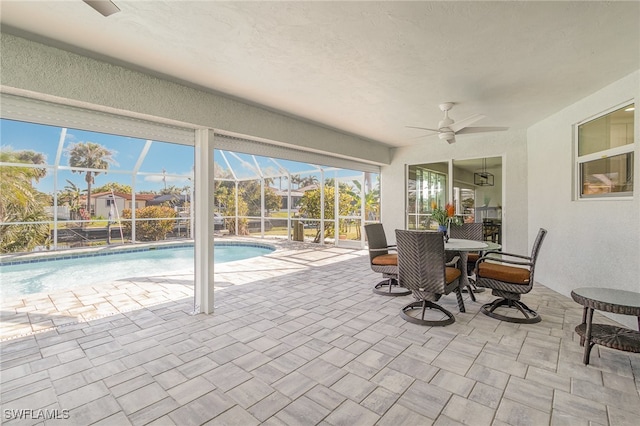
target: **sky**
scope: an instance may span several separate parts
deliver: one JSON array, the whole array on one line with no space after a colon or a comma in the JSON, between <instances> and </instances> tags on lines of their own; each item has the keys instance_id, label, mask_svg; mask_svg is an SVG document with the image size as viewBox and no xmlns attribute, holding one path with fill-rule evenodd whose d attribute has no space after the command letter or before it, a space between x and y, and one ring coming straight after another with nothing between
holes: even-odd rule
<instances>
[{"instance_id":1,"label":"sky","mask_svg":"<svg viewBox=\"0 0 640 426\"><path fill-rule=\"evenodd\" d=\"M64 133L63 151L60 160L60 166L68 166L68 148L76 143L91 142L100 144L113 153L114 163L110 165L107 171L96 176L94 186L100 186L113 182L133 186L131 174L143 151L147 140L67 128L66 135L60 127L43 125L3 119L0 122L0 149L17 151L28 150L44 153L48 164L52 166L55 162L60 139ZM165 186L183 188L190 185L194 162L194 148L190 146L153 141L141 165L135 183L136 192L145 191L161 191ZM227 169L227 160L239 179L256 176L255 171L251 168L256 165L250 155L243 154L231 154L225 151L226 162L220 151L214 150L214 160L218 166ZM265 174L277 173L278 165L289 170L292 174L301 173L303 177L316 168L312 165L284 160L273 160L256 156L259 166ZM62 190L70 181L82 189L86 188L84 173L73 173L68 170L59 170L58 190ZM35 184L37 190L52 194L55 190L53 171L51 168L45 177ZM343 171L338 174L339 177L356 176L361 172ZM334 177L333 173L324 177Z\"/></svg>"}]
</instances>

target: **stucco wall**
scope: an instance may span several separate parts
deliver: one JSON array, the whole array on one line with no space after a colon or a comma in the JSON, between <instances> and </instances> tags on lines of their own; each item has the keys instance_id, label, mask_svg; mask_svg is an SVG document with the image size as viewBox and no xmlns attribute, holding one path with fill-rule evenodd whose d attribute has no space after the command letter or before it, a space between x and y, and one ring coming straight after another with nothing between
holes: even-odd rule
<instances>
[{"instance_id":1,"label":"stucco wall","mask_svg":"<svg viewBox=\"0 0 640 426\"><path fill-rule=\"evenodd\" d=\"M375 164L387 164L389 160L389 148L385 145L367 140L220 95L184 86L141 73L24 39L2 32L0 42L2 72L0 78L3 90L16 93L13 89L30 92L34 97L49 100L53 97L91 107L109 107L127 116L131 112L155 118L167 119L202 127L228 131L274 141L286 146L306 148L347 158L352 158Z\"/></svg>"},{"instance_id":2,"label":"stucco wall","mask_svg":"<svg viewBox=\"0 0 640 426\"><path fill-rule=\"evenodd\" d=\"M388 240L395 241L394 229L405 229L406 191L404 179L406 165L447 161L452 158L456 160L499 156L503 156L503 190L502 194L503 216L503 247L505 251L528 252L530 248L527 238L527 159L525 131L512 130L505 132L459 136L455 144L450 145L436 138L427 138L413 145L392 150L392 164L382 167L381 176L381 188L382 206L381 217Z\"/></svg>"},{"instance_id":3,"label":"stucco wall","mask_svg":"<svg viewBox=\"0 0 640 426\"><path fill-rule=\"evenodd\" d=\"M546 227L549 233L541 251L543 265L536 271L536 280L548 287L568 296L572 289L580 287L602 287L640 291L640 170L639 139L640 117L637 106L640 96L640 70L549 117L528 129L529 217L529 238L533 237L538 225ZM599 200L577 201L572 197L573 174L573 125L634 98L636 103L635 120L635 172L634 177L635 197L628 200ZM636 329L637 323L635 318L616 316L616 320Z\"/></svg>"}]
</instances>

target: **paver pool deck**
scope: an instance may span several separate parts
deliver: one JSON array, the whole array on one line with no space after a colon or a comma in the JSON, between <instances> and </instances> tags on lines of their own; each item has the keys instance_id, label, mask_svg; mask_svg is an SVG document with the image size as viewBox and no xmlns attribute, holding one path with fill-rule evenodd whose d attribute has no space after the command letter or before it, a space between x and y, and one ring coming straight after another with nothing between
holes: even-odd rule
<instances>
[{"instance_id":1,"label":"paver pool deck","mask_svg":"<svg viewBox=\"0 0 640 426\"><path fill-rule=\"evenodd\" d=\"M582 349L573 328L581 322L582 306L538 283L524 301L542 315L542 323L526 325L501 322L479 313L480 306L493 298L489 291L477 295L477 303L465 297L466 313L459 313L454 295L444 297L438 302L455 314L456 322L448 327L426 327L408 323L399 317L400 308L411 301L411 296L387 297L373 294L371 288L381 278L370 270L366 250L273 241L279 250L266 256L215 266L215 313L195 315L192 274L138 278L1 301L1 369L3 424L43 424L42 420L15 419L20 410L65 410L70 419L55 421L63 424L96 425L156 424L322 425L441 425L570 424L635 425L640 415L640 355L594 347L589 367L582 364ZM597 313L594 322L615 323Z\"/></svg>"}]
</instances>

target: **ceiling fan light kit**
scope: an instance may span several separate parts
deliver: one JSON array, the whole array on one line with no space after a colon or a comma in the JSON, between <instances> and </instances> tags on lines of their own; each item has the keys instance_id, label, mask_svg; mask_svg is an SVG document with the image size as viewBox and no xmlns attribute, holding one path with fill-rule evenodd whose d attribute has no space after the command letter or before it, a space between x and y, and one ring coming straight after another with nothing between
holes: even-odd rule
<instances>
[{"instance_id":1,"label":"ceiling fan light kit","mask_svg":"<svg viewBox=\"0 0 640 426\"><path fill-rule=\"evenodd\" d=\"M455 141L455 133L451 131L447 132L443 132L439 133L439 137L441 140L445 140L450 144L454 143Z\"/></svg>"}]
</instances>

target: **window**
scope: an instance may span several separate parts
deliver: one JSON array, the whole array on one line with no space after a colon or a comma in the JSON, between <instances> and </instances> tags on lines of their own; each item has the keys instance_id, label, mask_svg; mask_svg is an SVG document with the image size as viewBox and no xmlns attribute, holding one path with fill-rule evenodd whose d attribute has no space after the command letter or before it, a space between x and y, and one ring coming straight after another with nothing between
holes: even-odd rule
<instances>
[{"instance_id":1,"label":"window","mask_svg":"<svg viewBox=\"0 0 640 426\"><path fill-rule=\"evenodd\" d=\"M594 119L581 123L577 127L577 179L578 185L577 192L581 199L612 197L628 197L633 195L634 108L634 104L630 104L606 113Z\"/></svg>"},{"instance_id":2,"label":"window","mask_svg":"<svg viewBox=\"0 0 640 426\"><path fill-rule=\"evenodd\" d=\"M443 208L447 202L447 191L448 163L444 162L440 163L435 163L416 165L409 165L408 169L407 190L407 229L432 229L431 217L432 209L430 204L435 203L438 207Z\"/></svg>"},{"instance_id":3,"label":"window","mask_svg":"<svg viewBox=\"0 0 640 426\"><path fill-rule=\"evenodd\" d=\"M7 213L0 222L0 254L26 252L35 250L75 248L105 243L104 229L108 223L122 229L119 242L126 243L157 237L153 233L158 227L153 226L159 218L125 216L125 194L135 196L137 207L141 209L156 204L163 204L183 208L190 188L194 154L194 148L188 145L155 141L0 118L0 210ZM184 227L168 229L163 238L185 238ZM170 216L162 218L174 222L173 210L165 210ZM90 171L91 186L86 180Z\"/></svg>"}]
</instances>

